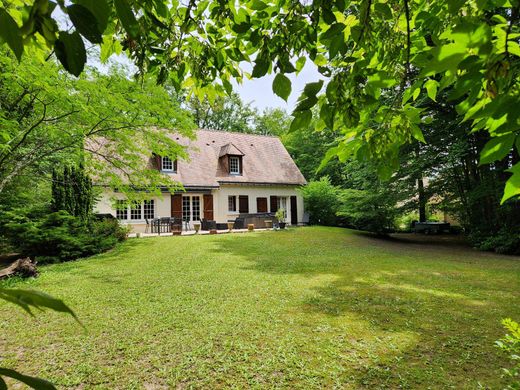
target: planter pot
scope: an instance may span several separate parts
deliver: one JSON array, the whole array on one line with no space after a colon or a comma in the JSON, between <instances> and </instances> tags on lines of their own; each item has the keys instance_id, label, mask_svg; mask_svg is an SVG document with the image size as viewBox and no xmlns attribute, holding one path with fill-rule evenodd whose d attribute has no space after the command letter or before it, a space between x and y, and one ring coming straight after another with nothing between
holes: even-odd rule
<instances>
[{"instance_id":1,"label":"planter pot","mask_svg":"<svg viewBox=\"0 0 520 390\"><path fill-rule=\"evenodd\" d=\"M265 220L264 223L265 221L265 225L267 229L271 229L273 225L273 224L272 220Z\"/></svg>"},{"instance_id":2,"label":"planter pot","mask_svg":"<svg viewBox=\"0 0 520 390\"><path fill-rule=\"evenodd\" d=\"M194 228L196 234L200 231L201 225L200 223L195 223L193 224Z\"/></svg>"},{"instance_id":3,"label":"planter pot","mask_svg":"<svg viewBox=\"0 0 520 390\"><path fill-rule=\"evenodd\" d=\"M234 222L228 222L227 225L229 232L231 232L234 226Z\"/></svg>"},{"instance_id":4,"label":"planter pot","mask_svg":"<svg viewBox=\"0 0 520 390\"><path fill-rule=\"evenodd\" d=\"M179 236L183 233L179 230L176 230L172 231L172 236Z\"/></svg>"},{"instance_id":5,"label":"planter pot","mask_svg":"<svg viewBox=\"0 0 520 390\"><path fill-rule=\"evenodd\" d=\"M279 222L279 225L280 229L285 229L286 225L286 223L284 222Z\"/></svg>"},{"instance_id":6,"label":"planter pot","mask_svg":"<svg viewBox=\"0 0 520 390\"><path fill-rule=\"evenodd\" d=\"M254 224L249 224L247 225L248 231L254 231Z\"/></svg>"},{"instance_id":7,"label":"planter pot","mask_svg":"<svg viewBox=\"0 0 520 390\"><path fill-rule=\"evenodd\" d=\"M211 229L209 232L209 234L217 234L217 230L215 229Z\"/></svg>"},{"instance_id":8,"label":"planter pot","mask_svg":"<svg viewBox=\"0 0 520 390\"><path fill-rule=\"evenodd\" d=\"M140 238L141 237L141 233L137 232L139 233L136 233L136 238Z\"/></svg>"}]
</instances>

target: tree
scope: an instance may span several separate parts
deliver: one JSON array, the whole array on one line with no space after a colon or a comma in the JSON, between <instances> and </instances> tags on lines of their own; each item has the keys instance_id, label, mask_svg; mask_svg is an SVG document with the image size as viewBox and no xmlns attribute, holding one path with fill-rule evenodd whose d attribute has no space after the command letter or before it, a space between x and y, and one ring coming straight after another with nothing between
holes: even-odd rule
<instances>
[{"instance_id":1,"label":"tree","mask_svg":"<svg viewBox=\"0 0 520 390\"><path fill-rule=\"evenodd\" d=\"M202 102L196 97L189 98L185 103L186 108L191 114L196 125L200 128L247 133L253 132L252 127L252 122L255 116L255 111L248 103L244 103L238 95L234 93L229 96L222 96L218 97L211 103L207 97Z\"/></svg>"},{"instance_id":2,"label":"tree","mask_svg":"<svg viewBox=\"0 0 520 390\"><path fill-rule=\"evenodd\" d=\"M153 72L160 83L168 80L178 89L188 87L199 99L208 96L212 101L216 95L232 90L231 79L242 81L244 74L241 63L254 61L251 77L258 78L275 71L273 91L286 100L292 84L285 74L300 71L307 57L314 62L323 76L329 80L323 94L324 79L306 85L294 113L293 128L309 125L312 115L311 107L318 106L320 124L343 134L339 144L330 150L327 157L338 156L344 161L350 156L377 159L379 175L388 178L397 168L400 147L414 139L423 140L419 126L425 118L415 102L420 94L436 101L438 91L453 87L453 99L461 98L458 108L459 115L471 124L472 131L485 131L492 137L482 148L482 163L487 164L502 160L515 146L520 126L520 112L515 109L520 93L519 1L474 0L441 2L398 0L385 1L347 0L307 2L280 0L270 3L263 0L233 3L190 0L186 3L142 2L124 0L91 2L77 0L69 5L62 1L57 4L74 27L73 31L60 31L53 12L55 5L47 0L18 0L0 8L3 21L0 35L18 57L22 56L25 47L47 55L41 44L42 40L53 48L62 65L73 74L80 74L86 61L83 38L101 46L102 60L124 50L137 65L140 75ZM511 167L502 202L520 193L520 164ZM399 92L389 104L379 100L390 87Z\"/></svg>"},{"instance_id":3,"label":"tree","mask_svg":"<svg viewBox=\"0 0 520 390\"><path fill-rule=\"evenodd\" d=\"M257 134L266 135L278 136L282 137L288 132L291 120L290 117L285 110L278 108L266 108L260 113L256 113L253 124L253 132Z\"/></svg>"},{"instance_id":4,"label":"tree","mask_svg":"<svg viewBox=\"0 0 520 390\"><path fill-rule=\"evenodd\" d=\"M338 210L339 202L339 189L332 185L330 181L327 177L324 177L319 180L309 182L307 186L303 187L301 190L305 205L305 209L309 212L310 218L309 223L314 224L333 226L337 224L337 219L336 214Z\"/></svg>"},{"instance_id":5,"label":"tree","mask_svg":"<svg viewBox=\"0 0 520 390\"><path fill-rule=\"evenodd\" d=\"M61 172L55 169L52 175L52 195L51 206L54 211L65 210L70 214L85 221L89 218L92 211L94 200L92 181L85 171L82 165L78 167L73 167L65 166Z\"/></svg>"},{"instance_id":6,"label":"tree","mask_svg":"<svg viewBox=\"0 0 520 390\"><path fill-rule=\"evenodd\" d=\"M146 189L152 193L159 191L160 186L174 188L175 184L156 171L148 169L145 157L155 153L168 156L173 159L187 155L171 133L191 136L192 123L173 97L161 86L156 86L153 80L145 80L139 85L127 79L120 69L111 69L108 75L103 75L94 70L88 70L78 79L58 71L57 65L52 61L41 64L27 58L20 66L12 56L6 54L0 61L0 188L0 196L17 187L17 182L28 177L34 182L48 179L54 167L63 164L76 164L83 163L87 172L94 174L96 183L118 188L128 192L135 188ZM165 131L156 131L163 127ZM136 195L145 196L145 192Z\"/></svg>"}]
</instances>

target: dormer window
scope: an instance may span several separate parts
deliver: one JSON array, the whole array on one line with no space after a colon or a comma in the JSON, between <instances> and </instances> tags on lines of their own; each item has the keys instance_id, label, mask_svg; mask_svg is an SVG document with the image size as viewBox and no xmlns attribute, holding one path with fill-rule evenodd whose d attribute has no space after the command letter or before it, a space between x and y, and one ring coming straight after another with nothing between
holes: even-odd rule
<instances>
[{"instance_id":1,"label":"dormer window","mask_svg":"<svg viewBox=\"0 0 520 390\"><path fill-rule=\"evenodd\" d=\"M175 160L171 160L169 157L165 156L161 158L161 170L165 172L176 172L177 170L177 163Z\"/></svg>"},{"instance_id":2,"label":"dormer window","mask_svg":"<svg viewBox=\"0 0 520 390\"><path fill-rule=\"evenodd\" d=\"M241 171L240 168L240 158L237 156L229 156L229 170L230 174L239 175Z\"/></svg>"}]
</instances>

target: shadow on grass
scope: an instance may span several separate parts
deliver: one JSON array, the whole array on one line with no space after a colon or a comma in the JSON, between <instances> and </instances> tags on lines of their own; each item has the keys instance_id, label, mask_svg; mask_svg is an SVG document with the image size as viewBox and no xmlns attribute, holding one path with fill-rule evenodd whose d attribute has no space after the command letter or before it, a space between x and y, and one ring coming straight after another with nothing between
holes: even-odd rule
<instances>
[{"instance_id":1,"label":"shadow on grass","mask_svg":"<svg viewBox=\"0 0 520 390\"><path fill-rule=\"evenodd\" d=\"M336 229L324 229L316 228L311 236L304 234L305 229L269 233L264 236L245 236L235 239L219 240L215 251L218 256L229 254L240 256L249 262L245 269L274 274L299 274L322 282L310 287L310 296L302 300L299 309L305 313L316 313L334 317L361 318L375 335L388 332L398 334L411 333L417 335L417 342L399 355L380 356L354 376L360 386L396 387L439 386L477 386L477 381L489 379L495 383L500 378L498 353L492 344L500 335L499 321L504 316L515 314L520 315L518 308L511 308L511 298L518 299L514 286L520 267L520 262L508 257L491 255L496 260L507 259L505 263L490 265L485 261L490 255L477 253L458 239L442 246L442 241L424 243L413 237L391 237L383 240L365 233ZM463 264L467 260L477 264Z\"/></svg>"}]
</instances>

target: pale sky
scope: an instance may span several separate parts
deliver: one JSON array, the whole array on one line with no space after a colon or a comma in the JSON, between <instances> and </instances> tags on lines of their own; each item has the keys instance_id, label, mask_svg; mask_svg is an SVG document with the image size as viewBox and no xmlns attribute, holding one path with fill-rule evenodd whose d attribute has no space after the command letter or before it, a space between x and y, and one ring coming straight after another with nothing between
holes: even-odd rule
<instances>
[{"instance_id":1,"label":"pale sky","mask_svg":"<svg viewBox=\"0 0 520 390\"><path fill-rule=\"evenodd\" d=\"M251 103L251 106L258 108L261 111L266 108L281 108L286 110L290 114L295 107L298 99L305 85L310 82L314 82L326 78L318 72L316 65L312 61L308 60L299 74L294 73L285 75L292 81L292 90L287 103L281 98L274 94L272 90L272 84L275 74L269 74L259 79L244 79L243 84L232 83L234 91L237 92L245 103ZM135 72L135 68L127 56L123 54L118 56L115 55L110 58L109 63L116 63L128 68L130 73ZM88 65L93 66L102 71L106 71L108 64L104 65L99 62L99 55L96 47L93 48L94 54L88 56ZM244 62L241 65L244 71L251 73L253 67L249 64Z\"/></svg>"},{"instance_id":2,"label":"pale sky","mask_svg":"<svg viewBox=\"0 0 520 390\"><path fill-rule=\"evenodd\" d=\"M267 75L259 79L246 80L240 85L233 83L234 90L238 93L244 102L249 102L252 106L262 110L268 107L284 108L290 114L294 108L297 100L303 90L306 83L318 81L325 78L318 71L316 66L312 62L308 60L301 72L297 76L296 73L285 75L292 81L292 91L287 103L281 98L276 95L272 92L272 84L275 74ZM251 69L245 69L247 72Z\"/></svg>"}]
</instances>

